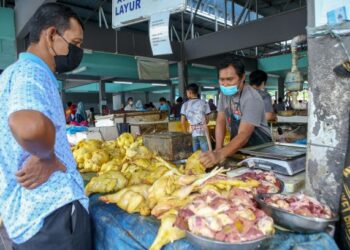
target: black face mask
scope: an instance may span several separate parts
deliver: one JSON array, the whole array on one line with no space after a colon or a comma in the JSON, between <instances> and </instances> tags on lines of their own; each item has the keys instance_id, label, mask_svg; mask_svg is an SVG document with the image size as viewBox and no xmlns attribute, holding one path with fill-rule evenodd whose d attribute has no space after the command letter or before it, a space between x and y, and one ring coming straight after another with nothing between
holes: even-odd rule
<instances>
[{"instance_id":1,"label":"black face mask","mask_svg":"<svg viewBox=\"0 0 350 250\"><path fill-rule=\"evenodd\" d=\"M71 71L75 69L80 63L82 59L83 55L83 49L80 48L71 43L70 43L60 35L63 39L68 45L68 49L69 51L67 55L55 55L54 58L56 66L56 72L58 73L62 73Z\"/></svg>"}]
</instances>

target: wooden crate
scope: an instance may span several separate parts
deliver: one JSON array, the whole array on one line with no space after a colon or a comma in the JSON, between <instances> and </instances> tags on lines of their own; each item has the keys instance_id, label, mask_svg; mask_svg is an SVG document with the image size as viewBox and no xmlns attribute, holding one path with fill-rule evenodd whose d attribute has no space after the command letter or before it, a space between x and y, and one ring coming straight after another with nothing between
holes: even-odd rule
<instances>
[{"instance_id":1,"label":"wooden crate","mask_svg":"<svg viewBox=\"0 0 350 250\"><path fill-rule=\"evenodd\" d=\"M159 122L146 122L134 123L130 123L130 133L132 133L134 135L141 135L155 133L159 132L168 131L168 122L165 122L161 121Z\"/></svg>"},{"instance_id":2,"label":"wooden crate","mask_svg":"<svg viewBox=\"0 0 350 250\"><path fill-rule=\"evenodd\" d=\"M175 132L160 132L162 133L149 134L143 136L143 142L145 146L152 150L156 152L162 157L166 160L171 161L175 161L179 160L186 159L192 154L192 138L191 134L186 134Z\"/></svg>"}]
</instances>

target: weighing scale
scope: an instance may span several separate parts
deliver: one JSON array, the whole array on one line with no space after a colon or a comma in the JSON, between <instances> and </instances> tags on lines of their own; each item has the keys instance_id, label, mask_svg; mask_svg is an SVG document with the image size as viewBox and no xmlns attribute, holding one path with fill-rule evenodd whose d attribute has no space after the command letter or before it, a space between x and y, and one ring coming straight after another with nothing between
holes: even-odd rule
<instances>
[{"instance_id":1,"label":"weighing scale","mask_svg":"<svg viewBox=\"0 0 350 250\"><path fill-rule=\"evenodd\" d=\"M284 175L292 176L305 170L306 156L306 146L297 144L288 143L284 143L270 142L272 143L261 144L261 145L243 148L239 151L245 154L252 155L252 156L238 163L238 165L242 166L246 166L251 168L255 168L272 171Z\"/></svg>"}]
</instances>

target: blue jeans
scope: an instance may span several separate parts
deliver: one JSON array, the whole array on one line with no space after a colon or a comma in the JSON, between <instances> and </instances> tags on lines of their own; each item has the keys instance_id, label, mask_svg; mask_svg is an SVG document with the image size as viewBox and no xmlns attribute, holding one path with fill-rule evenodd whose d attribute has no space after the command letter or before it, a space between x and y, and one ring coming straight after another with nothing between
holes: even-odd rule
<instances>
[{"instance_id":1,"label":"blue jeans","mask_svg":"<svg viewBox=\"0 0 350 250\"><path fill-rule=\"evenodd\" d=\"M207 141L206 136L194 136L196 137L192 137L192 141L193 151L194 152L200 149L201 149L202 152L204 152L208 151L208 145Z\"/></svg>"}]
</instances>

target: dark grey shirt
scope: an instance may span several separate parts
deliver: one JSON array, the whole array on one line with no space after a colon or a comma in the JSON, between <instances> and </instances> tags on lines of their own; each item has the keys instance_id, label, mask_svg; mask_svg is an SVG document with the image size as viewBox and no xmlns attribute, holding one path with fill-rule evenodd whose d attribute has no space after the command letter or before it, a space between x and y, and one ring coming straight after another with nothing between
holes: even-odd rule
<instances>
[{"instance_id":1,"label":"dark grey shirt","mask_svg":"<svg viewBox=\"0 0 350 250\"><path fill-rule=\"evenodd\" d=\"M257 90L258 92L261 96L264 102L265 112L274 112L272 104L272 100L271 95L267 92L263 90Z\"/></svg>"},{"instance_id":2,"label":"dark grey shirt","mask_svg":"<svg viewBox=\"0 0 350 250\"><path fill-rule=\"evenodd\" d=\"M241 121L247 122L253 125L262 129L266 134L270 135L270 130L268 126L267 122L265 118L265 113L264 102L260 94L253 88L249 85L245 85L243 89L240 97L239 93L233 96L226 96L221 93L219 97L219 101L217 110L220 112L225 112L226 109L231 109L230 113L234 113L237 107L238 102L240 102ZM226 119L227 123L232 122L236 121L230 121L228 116Z\"/></svg>"}]
</instances>

